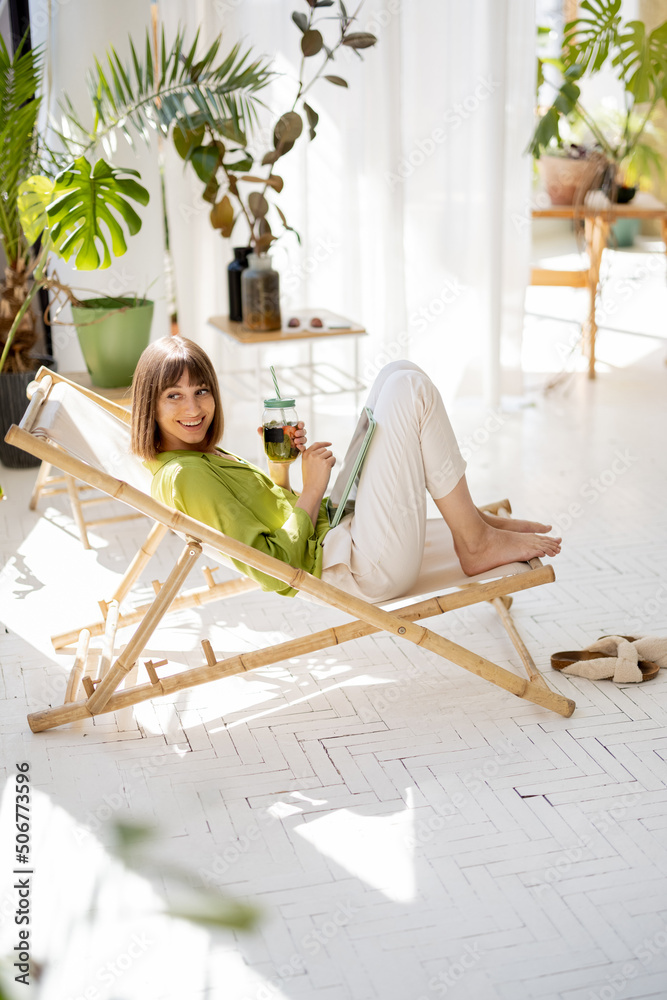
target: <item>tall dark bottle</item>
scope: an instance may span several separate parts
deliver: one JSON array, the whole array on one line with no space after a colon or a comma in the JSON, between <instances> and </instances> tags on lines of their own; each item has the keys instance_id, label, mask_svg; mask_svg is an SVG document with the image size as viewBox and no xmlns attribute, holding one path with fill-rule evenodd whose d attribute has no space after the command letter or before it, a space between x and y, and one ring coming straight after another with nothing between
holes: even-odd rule
<instances>
[{"instance_id":1,"label":"tall dark bottle","mask_svg":"<svg viewBox=\"0 0 667 1000\"><path fill-rule=\"evenodd\" d=\"M248 267L248 256L252 251L252 247L236 247L234 250L234 259L228 266L229 317L231 321L240 322L242 319L241 280L242 271Z\"/></svg>"}]
</instances>

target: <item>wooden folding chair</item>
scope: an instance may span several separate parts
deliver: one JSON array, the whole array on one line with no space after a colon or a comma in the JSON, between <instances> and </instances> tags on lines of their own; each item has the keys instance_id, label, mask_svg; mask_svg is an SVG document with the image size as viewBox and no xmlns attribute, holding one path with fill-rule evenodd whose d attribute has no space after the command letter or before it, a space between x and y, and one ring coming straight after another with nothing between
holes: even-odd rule
<instances>
[{"instance_id":1,"label":"wooden folding chair","mask_svg":"<svg viewBox=\"0 0 667 1000\"><path fill-rule=\"evenodd\" d=\"M79 641L63 705L30 714L27 721L35 732L122 708L159 696L384 631L439 655L519 697L568 717L574 712L575 702L551 690L537 669L509 613L510 594L554 581L554 570L537 559L504 567L474 578L465 577L459 568L443 570L441 544L446 527L441 519L429 523L429 535L418 587L383 607L352 596L302 570L295 569L151 498L150 476L140 460L129 452L129 413L114 404L44 368L31 386L31 400L20 426L11 426L5 440L152 518L154 523L143 547L136 554L110 602L100 601L104 620L52 637L56 649ZM284 582L299 591L352 616L348 623L252 652L218 658L206 639L202 643L205 661L201 666L160 677L156 670L163 664L145 663L149 682L121 688L164 615L171 609L182 609L255 589L258 584L246 577L215 584L211 568L204 569L208 586L181 593L182 585L203 551L219 563L233 558ZM420 620L481 602L493 604L528 673L527 679L416 623ZM184 548L164 584L155 584L156 596L151 603L122 612L121 607L137 578L170 528L185 540ZM94 634L104 636L96 677L83 676L89 640ZM114 651L117 628L139 623L129 642L117 656ZM486 509L510 509L507 500ZM273 595L266 600L283 599Z\"/></svg>"}]
</instances>

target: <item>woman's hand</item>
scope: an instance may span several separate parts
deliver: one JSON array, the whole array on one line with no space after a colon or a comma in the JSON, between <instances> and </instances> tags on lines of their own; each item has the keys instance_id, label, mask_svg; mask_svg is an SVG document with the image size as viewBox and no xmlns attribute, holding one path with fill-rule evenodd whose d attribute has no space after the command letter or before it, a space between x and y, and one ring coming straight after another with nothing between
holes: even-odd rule
<instances>
[{"instance_id":1,"label":"woman's hand","mask_svg":"<svg viewBox=\"0 0 667 1000\"><path fill-rule=\"evenodd\" d=\"M321 500L328 484L332 469L336 461L330 449L331 442L316 442L302 451L302 469L303 491L319 492Z\"/></svg>"},{"instance_id":2,"label":"woman's hand","mask_svg":"<svg viewBox=\"0 0 667 1000\"><path fill-rule=\"evenodd\" d=\"M305 425L303 421L299 421L296 426L296 431L293 440L294 444L300 452L304 452L306 450L307 438L305 429Z\"/></svg>"},{"instance_id":3,"label":"woman's hand","mask_svg":"<svg viewBox=\"0 0 667 1000\"><path fill-rule=\"evenodd\" d=\"M316 524L321 502L328 484L332 469L336 461L330 449L331 442L316 442L302 451L302 468L303 490L296 505L304 509L309 515L313 524Z\"/></svg>"},{"instance_id":4,"label":"woman's hand","mask_svg":"<svg viewBox=\"0 0 667 1000\"><path fill-rule=\"evenodd\" d=\"M294 444L300 452L305 452L307 440L304 421L299 421L296 426L296 430L293 439ZM263 427L261 426L257 428L258 434L263 438Z\"/></svg>"}]
</instances>

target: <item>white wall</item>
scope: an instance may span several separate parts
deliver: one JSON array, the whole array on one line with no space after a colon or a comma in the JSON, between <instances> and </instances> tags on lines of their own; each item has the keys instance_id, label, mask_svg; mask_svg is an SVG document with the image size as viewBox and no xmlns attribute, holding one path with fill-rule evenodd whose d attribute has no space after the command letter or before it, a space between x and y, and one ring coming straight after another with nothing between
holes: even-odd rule
<instances>
[{"instance_id":1,"label":"white wall","mask_svg":"<svg viewBox=\"0 0 667 1000\"><path fill-rule=\"evenodd\" d=\"M98 0L62 0L51 4L52 15L49 23L47 0L30 0L33 45L48 44L47 73L50 77L51 113L57 113L57 100L65 91L83 117L89 106L84 75L96 55L101 61L108 46L113 44L124 61L129 54L128 34L143 48L145 29L149 22L150 6L131 0L114 0L113 4ZM114 165L140 169L142 182L149 191L151 200L146 208L136 207L144 223L141 232L128 240L128 251L123 257L114 259L110 269L90 272L77 271L60 260L57 265L58 277L76 288L104 295L147 294L156 301L151 339L166 335L169 329L164 289L163 237L162 214L156 148L138 144L134 153L120 137L113 159ZM53 327L54 352L61 372L86 370L74 328L68 325ZM69 319L69 308L61 314L60 320Z\"/></svg>"}]
</instances>

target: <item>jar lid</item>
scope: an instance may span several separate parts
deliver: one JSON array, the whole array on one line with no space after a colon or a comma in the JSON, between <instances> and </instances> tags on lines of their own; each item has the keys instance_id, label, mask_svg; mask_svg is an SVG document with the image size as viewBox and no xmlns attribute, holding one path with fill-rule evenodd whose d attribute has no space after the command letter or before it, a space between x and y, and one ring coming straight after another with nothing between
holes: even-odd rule
<instances>
[{"instance_id":1,"label":"jar lid","mask_svg":"<svg viewBox=\"0 0 667 1000\"><path fill-rule=\"evenodd\" d=\"M295 407L295 398L271 398L264 400L264 406L268 408L279 408L283 409Z\"/></svg>"}]
</instances>

